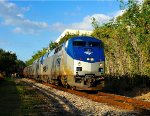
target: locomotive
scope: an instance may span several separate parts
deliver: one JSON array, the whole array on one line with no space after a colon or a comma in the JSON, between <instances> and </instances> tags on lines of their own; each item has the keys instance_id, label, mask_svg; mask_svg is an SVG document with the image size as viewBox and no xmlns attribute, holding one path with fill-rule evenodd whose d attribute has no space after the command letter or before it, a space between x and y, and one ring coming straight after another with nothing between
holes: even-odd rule
<instances>
[{"instance_id":1,"label":"locomotive","mask_svg":"<svg viewBox=\"0 0 150 116\"><path fill-rule=\"evenodd\" d=\"M103 44L102 41L97 39L93 37L83 36L77 36L79 37L75 37L71 38L56 48L51 51L48 52L43 56L36 60L35 60L33 64L26 67L25 66L24 72L24 76L33 78L39 81L50 83L57 85L61 84L65 87L69 87L80 90L99 90L103 88L104 84L104 76L103 78L104 70L105 60Z\"/></svg>"}]
</instances>

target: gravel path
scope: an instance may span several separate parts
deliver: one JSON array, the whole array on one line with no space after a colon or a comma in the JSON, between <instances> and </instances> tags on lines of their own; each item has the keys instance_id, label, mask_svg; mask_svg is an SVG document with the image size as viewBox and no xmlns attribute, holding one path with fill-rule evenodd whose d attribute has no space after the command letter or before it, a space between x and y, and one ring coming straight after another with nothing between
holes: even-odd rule
<instances>
[{"instance_id":1,"label":"gravel path","mask_svg":"<svg viewBox=\"0 0 150 116\"><path fill-rule=\"evenodd\" d=\"M24 78L22 81L29 83L35 88L39 90L41 92L46 96L48 97L47 101L49 104L48 109L51 109L51 113L47 112L43 112L43 115L47 116L48 115L61 115L82 116L94 116L92 115L101 116L134 116L139 115L137 112L124 110L119 109L112 106L107 105L107 104L95 102L88 99L71 94L63 91L58 90L48 86L44 85L40 83L36 83L30 80Z\"/></svg>"},{"instance_id":2,"label":"gravel path","mask_svg":"<svg viewBox=\"0 0 150 116\"><path fill-rule=\"evenodd\" d=\"M139 99L145 101L150 102L150 92L146 94L143 94L145 95L134 97L137 99Z\"/></svg>"}]
</instances>

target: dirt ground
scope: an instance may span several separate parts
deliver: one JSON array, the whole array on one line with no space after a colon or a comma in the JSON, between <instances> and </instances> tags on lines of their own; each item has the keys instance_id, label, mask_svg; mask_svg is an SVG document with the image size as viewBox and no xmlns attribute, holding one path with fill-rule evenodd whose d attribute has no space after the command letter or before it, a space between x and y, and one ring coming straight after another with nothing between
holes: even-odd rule
<instances>
[{"instance_id":1,"label":"dirt ground","mask_svg":"<svg viewBox=\"0 0 150 116\"><path fill-rule=\"evenodd\" d=\"M0 83L0 115L15 115L13 116L20 115L47 115L60 115L64 114L69 115L74 115L69 112L67 112L64 110L64 106L60 105L60 103L55 99L51 97L44 96L41 92L37 91L37 90L26 83L23 82L19 79L18 79L9 78L4 81ZM140 89L137 88L132 90L134 91L133 93L137 93L137 96L133 96L137 99L139 99L150 102L150 89L148 88L146 88ZM132 96L132 92L132 91L125 93Z\"/></svg>"}]
</instances>

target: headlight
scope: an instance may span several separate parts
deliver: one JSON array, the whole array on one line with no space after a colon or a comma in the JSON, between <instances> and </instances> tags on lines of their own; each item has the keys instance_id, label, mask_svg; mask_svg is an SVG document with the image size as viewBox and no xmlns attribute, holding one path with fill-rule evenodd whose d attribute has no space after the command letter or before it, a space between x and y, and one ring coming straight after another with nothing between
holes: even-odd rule
<instances>
[{"instance_id":1,"label":"headlight","mask_svg":"<svg viewBox=\"0 0 150 116\"><path fill-rule=\"evenodd\" d=\"M91 58L87 58L88 62L90 59Z\"/></svg>"},{"instance_id":2,"label":"headlight","mask_svg":"<svg viewBox=\"0 0 150 116\"><path fill-rule=\"evenodd\" d=\"M87 58L87 61L94 61L94 58Z\"/></svg>"},{"instance_id":3,"label":"headlight","mask_svg":"<svg viewBox=\"0 0 150 116\"><path fill-rule=\"evenodd\" d=\"M81 66L81 62L78 62L78 66Z\"/></svg>"},{"instance_id":4,"label":"headlight","mask_svg":"<svg viewBox=\"0 0 150 116\"><path fill-rule=\"evenodd\" d=\"M103 63L99 63L101 64L98 66L102 67L103 65Z\"/></svg>"},{"instance_id":5,"label":"headlight","mask_svg":"<svg viewBox=\"0 0 150 116\"><path fill-rule=\"evenodd\" d=\"M94 61L94 58L91 58L91 61Z\"/></svg>"}]
</instances>

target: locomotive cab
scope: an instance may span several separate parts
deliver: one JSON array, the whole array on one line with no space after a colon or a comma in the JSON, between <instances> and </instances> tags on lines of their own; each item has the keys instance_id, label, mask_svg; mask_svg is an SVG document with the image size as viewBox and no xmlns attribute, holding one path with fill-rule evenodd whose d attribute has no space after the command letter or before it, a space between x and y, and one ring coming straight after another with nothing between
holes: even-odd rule
<instances>
[{"instance_id":1,"label":"locomotive cab","mask_svg":"<svg viewBox=\"0 0 150 116\"><path fill-rule=\"evenodd\" d=\"M74 86L80 88L84 88L91 89L97 87L102 84L104 80L103 76L104 72L104 59L105 61L103 45L101 41L96 39L92 37L77 37L72 39L71 39L67 42L71 42L68 44L67 53L72 57L73 61L73 66L74 82L76 86Z\"/></svg>"}]
</instances>

